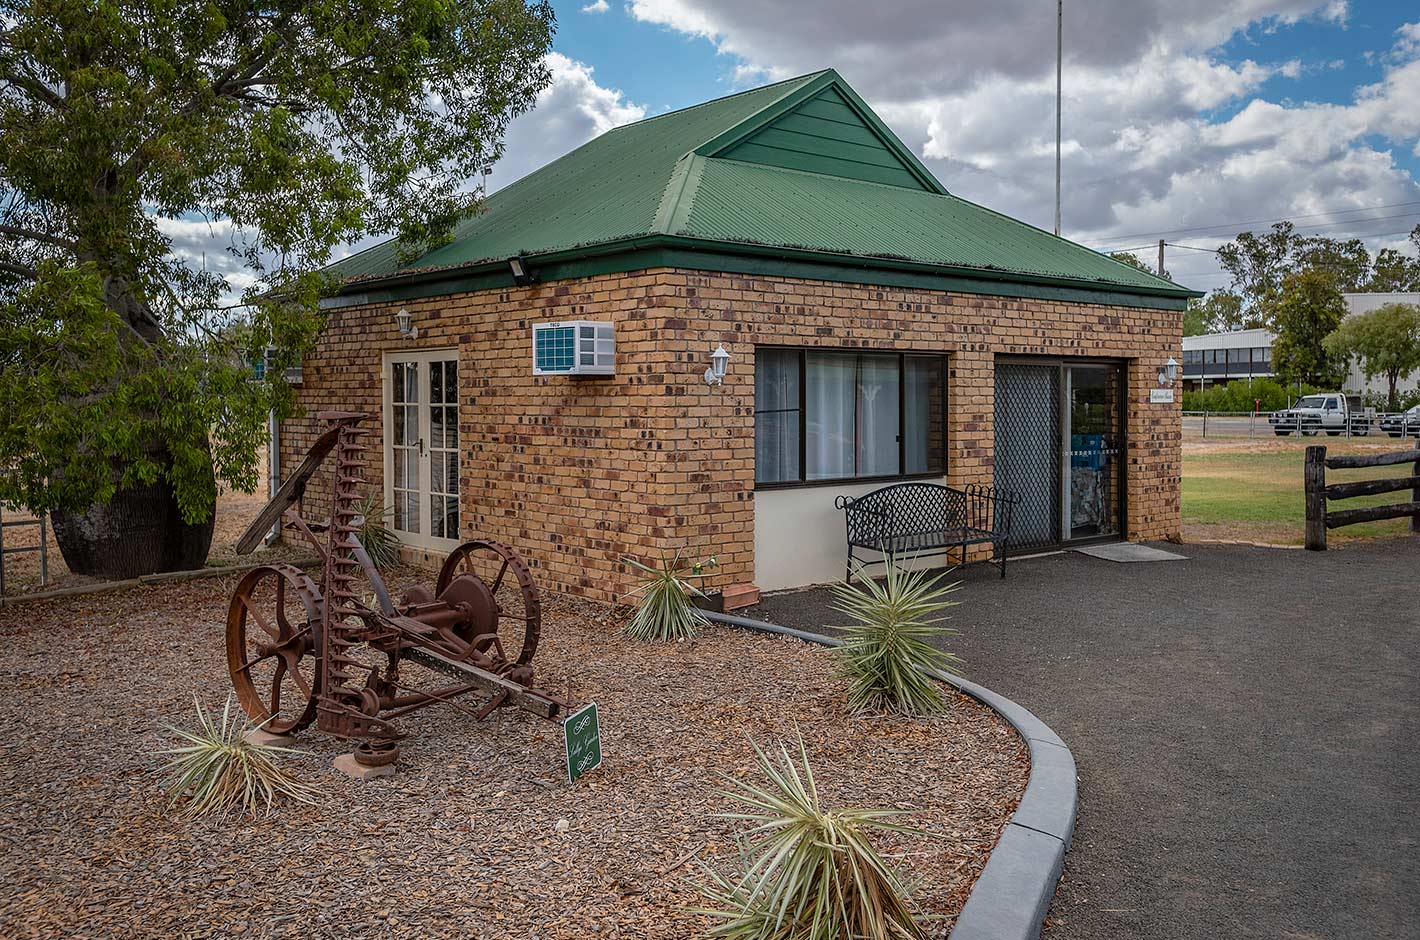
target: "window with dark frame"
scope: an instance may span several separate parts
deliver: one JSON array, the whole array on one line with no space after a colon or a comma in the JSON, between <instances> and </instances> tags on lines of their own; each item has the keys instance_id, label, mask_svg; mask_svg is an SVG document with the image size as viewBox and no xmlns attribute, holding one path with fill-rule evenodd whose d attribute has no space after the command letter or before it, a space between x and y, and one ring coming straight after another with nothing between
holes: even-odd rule
<instances>
[{"instance_id":1,"label":"window with dark frame","mask_svg":"<svg viewBox=\"0 0 1420 940\"><path fill-rule=\"evenodd\" d=\"M939 475L945 472L946 355L760 347L756 348L755 447L756 484L817 484L847 480Z\"/></svg>"}]
</instances>

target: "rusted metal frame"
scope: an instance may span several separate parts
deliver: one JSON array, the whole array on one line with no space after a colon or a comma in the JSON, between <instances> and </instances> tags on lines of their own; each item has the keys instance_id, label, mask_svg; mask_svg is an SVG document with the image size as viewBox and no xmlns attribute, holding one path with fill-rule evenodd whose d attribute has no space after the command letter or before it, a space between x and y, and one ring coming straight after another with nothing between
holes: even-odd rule
<instances>
[{"instance_id":1,"label":"rusted metal frame","mask_svg":"<svg viewBox=\"0 0 1420 940\"><path fill-rule=\"evenodd\" d=\"M319 540L311 528L301 516L296 508L286 509L282 515L284 526L297 530L308 543L318 554L323 565L327 564L329 558L325 545Z\"/></svg>"},{"instance_id":2,"label":"rusted metal frame","mask_svg":"<svg viewBox=\"0 0 1420 940\"><path fill-rule=\"evenodd\" d=\"M536 689L531 689L480 668L449 658L433 650L422 648L416 648L402 654L403 657L431 669L464 678L491 692L507 692L509 703L545 719L555 719L567 705L560 698Z\"/></svg>"}]
</instances>

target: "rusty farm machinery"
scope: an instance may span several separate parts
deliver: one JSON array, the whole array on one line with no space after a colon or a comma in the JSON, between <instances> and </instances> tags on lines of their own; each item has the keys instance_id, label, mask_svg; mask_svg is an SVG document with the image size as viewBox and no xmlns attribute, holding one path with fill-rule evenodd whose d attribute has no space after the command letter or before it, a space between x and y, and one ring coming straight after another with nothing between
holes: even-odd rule
<instances>
[{"instance_id":1,"label":"rusty farm machinery","mask_svg":"<svg viewBox=\"0 0 1420 940\"><path fill-rule=\"evenodd\" d=\"M539 595L529 568L512 548L490 539L463 542L446 558L434 586L411 586L396 603L359 538L363 413L330 412L317 415L328 426L235 545L239 554L253 551L277 521L302 536L324 560L319 583L293 565L277 563L251 569L238 583L230 603L226 629L226 655L235 692L247 716L269 733L286 736L312 724L329 735L355 742L353 759L365 767L389 766L397 759L403 734L393 721L422 708L477 693L484 699L472 712L480 720L500 706L515 706L546 719L559 719L571 706L564 698L534 687L532 661L542 627ZM306 486L333 451L332 512L327 521L310 522L301 515ZM409 661L451 677L452 685L419 689L407 683L400 666ZM370 592L364 597L357 593L362 574Z\"/></svg>"}]
</instances>

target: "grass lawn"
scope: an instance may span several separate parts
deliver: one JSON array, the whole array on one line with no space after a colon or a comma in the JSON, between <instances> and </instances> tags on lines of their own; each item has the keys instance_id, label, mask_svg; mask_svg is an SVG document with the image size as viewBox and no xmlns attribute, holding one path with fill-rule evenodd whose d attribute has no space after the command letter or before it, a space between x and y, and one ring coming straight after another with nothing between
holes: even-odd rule
<instances>
[{"instance_id":1,"label":"grass lawn","mask_svg":"<svg viewBox=\"0 0 1420 940\"><path fill-rule=\"evenodd\" d=\"M1303 451L1306 442L1286 441L1184 445L1182 497L1182 520L1185 539L1243 539L1282 544L1303 544L1304 536ZM1402 535L1408 533L1408 520L1397 519L1333 529L1327 534L1330 541ZM1412 471L1409 464L1358 470L1328 471L1328 483L1374 478L1406 476ZM1408 490L1334 503L1332 508L1357 508L1409 500ZM1404 449L1398 441L1387 444L1328 444L1328 454L1386 452Z\"/></svg>"}]
</instances>

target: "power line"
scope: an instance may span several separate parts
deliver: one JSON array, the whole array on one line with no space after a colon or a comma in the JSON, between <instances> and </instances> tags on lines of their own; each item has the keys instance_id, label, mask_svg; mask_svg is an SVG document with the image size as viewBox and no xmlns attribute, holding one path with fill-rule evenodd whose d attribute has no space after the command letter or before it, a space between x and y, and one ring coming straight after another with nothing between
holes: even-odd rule
<instances>
[{"instance_id":1,"label":"power line","mask_svg":"<svg viewBox=\"0 0 1420 940\"><path fill-rule=\"evenodd\" d=\"M1142 238L1190 233L1202 233L1209 230L1239 226L1257 225L1357 212L1368 212L1412 206L1420 206L1420 200L1366 207L1357 207L1327 210L1315 213L1257 220L1228 222L1166 230L1101 237L1098 242L1109 242ZM1324 224L1344 224L1348 222L1361 222L1367 219L1355 219L1329 223L1320 223L1304 227L1314 228ZM1417 213L1404 213L1408 215Z\"/></svg>"}]
</instances>

